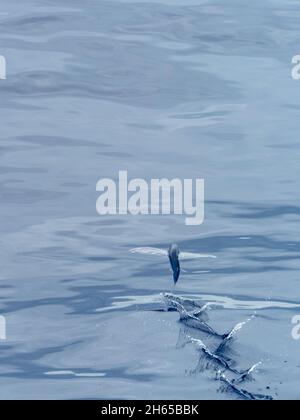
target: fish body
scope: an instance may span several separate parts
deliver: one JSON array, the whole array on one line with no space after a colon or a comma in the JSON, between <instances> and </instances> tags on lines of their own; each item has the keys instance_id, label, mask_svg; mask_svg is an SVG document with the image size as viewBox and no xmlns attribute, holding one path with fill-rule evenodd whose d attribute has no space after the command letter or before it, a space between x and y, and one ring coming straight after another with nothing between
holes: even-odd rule
<instances>
[{"instance_id":1,"label":"fish body","mask_svg":"<svg viewBox=\"0 0 300 420\"><path fill-rule=\"evenodd\" d=\"M171 267L173 272L173 276L174 284L176 284L179 278L180 274L180 270L179 253L180 253L179 248L177 244L171 244L168 251L168 255Z\"/></svg>"}]
</instances>

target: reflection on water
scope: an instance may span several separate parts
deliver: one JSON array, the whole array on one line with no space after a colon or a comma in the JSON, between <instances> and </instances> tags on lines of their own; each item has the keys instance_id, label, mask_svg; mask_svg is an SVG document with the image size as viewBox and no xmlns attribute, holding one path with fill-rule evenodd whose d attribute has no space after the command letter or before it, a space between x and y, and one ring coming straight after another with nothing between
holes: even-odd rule
<instances>
[{"instance_id":1,"label":"reflection on water","mask_svg":"<svg viewBox=\"0 0 300 420\"><path fill-rule=\"evenodd\" d=\"M208 374L190 375L199 359L192 345L176 346L181 327L176 314L161 307L161 293L170 292L213 304L212 328L221 333L256 312L256 317L239 335L237 356L239 365L248 367L263 359L252 393L270 386L274 398L298 398L299 343L291 339L291 318L300 311L299 278L300 260L298 182L300 149L298 135L300 86L290 76L290 59L299 52L299 5L293 0L255 0L247 4L230 1L187 0L135 1L127 0L47 1L42 4L29 0L23 5L16 0L3 5L0 15L1 28L0 53L7 59L7 80L0 80L1 106L0 230L1 234L0 313L7 319L7 340L0 343L0 374L1 398L235 398L236 394L219 392L219 384L212 385ZM101 178L115 178L122 168L133 178L204 178L206 185L205 224L188 228L178 216L123 216L96 217L96 182ZM167 249L171 242L176 242L184 252L194 255L207 254L218 258L196 258L182 261L183 272L175 290L172 285L168 258L130 253L133 248Z\"/></svg>"}]
</instances>

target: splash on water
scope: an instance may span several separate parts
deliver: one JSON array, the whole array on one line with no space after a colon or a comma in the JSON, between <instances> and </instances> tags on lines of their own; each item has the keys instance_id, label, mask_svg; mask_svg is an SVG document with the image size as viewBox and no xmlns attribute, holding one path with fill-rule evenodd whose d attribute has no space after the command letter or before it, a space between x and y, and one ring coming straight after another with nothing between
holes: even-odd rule
<instances>
[{"instance_id":1,"label":"splash on water","mask_svg":"<svg viewBox=\"0 0 300 420\"><path fill-rule=\"evenodd\" d=\"M219 375L219 379L223 384L223 388L222 386L220 390L223 392L231 392L233 393L242 399L247 400L273 400L273 397L268 395L260 394L253 393L241 388L237 386L235 381L232 380L232 381L228 379L224 373Z\"/></svg>"},{"instance_id":2,"label":"splash on water","mask_svg":"<svg viewBox=\"0 0 300 420\"><path fill-rule=\"evenodd\" d=\"M186 341L180 340L180 348L189 343L194 343L201 354L197 367L191 373L207 371L213 371L218 373L215 379L222 382L221 392L231 392L238 397L247 400L273 400L272 396L253 393L239 387L243 382L254 380L253 375L254 373L262 363L262 360L254 364L246 370L239 369L236 365L236 360L226 357L226 351L243 327L251 321L256 315L253 315L244 321L238 323L226 334L218 334L208 323L208 310L214 306L209 302L202 305L195 300L168 293L164 293L162 297L168 311L170 309L176 310L179 314L179 319L185 326L190 328L189 333L185 333ZM193 329L204 332L209 335L221 340L215 350L211 350L200 338L196 338L190 331ZM230 380L226 375L226 371L235 377Z\"/></svg>"},{"instance_id":3,"label":"splash on water","mask_svg":"<svg viewBox=\"0 0 300 420\"><path fill-rule=\"evenodd\" d=\"M239 331L249 322L254 318L254 315L242 322L240 322L233 327L232 329L220 344L216 350L215 353L218 354L222 353L225 349L233 340L236 336Z\"/></svg>"},{"instance_id":4,"label":"splash on water","mask_svg":"<svg viewBox=\"0 0 300 420\"><path fill-rule=\"evenodd\" d=\"M180 321L191 328L195 328L214 336L225 338L225 336L216 332L213 328L209 326L205 320L207 317L207 311L210 307L210 304L208 303L202 306L191 300L187 299L183 299L177 296L170 294L163 294L163 298L167 308L171 308L177 310L180 316Z\"/></svg>"}]
</instances>

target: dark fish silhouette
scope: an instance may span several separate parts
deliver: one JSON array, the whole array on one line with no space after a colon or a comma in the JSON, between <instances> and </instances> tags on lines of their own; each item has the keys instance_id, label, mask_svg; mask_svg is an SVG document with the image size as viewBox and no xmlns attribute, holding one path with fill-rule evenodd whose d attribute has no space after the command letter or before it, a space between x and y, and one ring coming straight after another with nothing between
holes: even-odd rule
<instances>
[{"instance_id":1,"label":"dark fish silhouette","mask_svg":"<svg viewBox=\"0 0 300 420\"><path fill-rule=\"evenodd\" d=\"M173 276L174 284L176 284L178 280L180 275L180 271L179 254L180 253L179 248L177 244L171 244L169 248L168 253L169 259L173 273Z\"/></svg>"}]
</instances>

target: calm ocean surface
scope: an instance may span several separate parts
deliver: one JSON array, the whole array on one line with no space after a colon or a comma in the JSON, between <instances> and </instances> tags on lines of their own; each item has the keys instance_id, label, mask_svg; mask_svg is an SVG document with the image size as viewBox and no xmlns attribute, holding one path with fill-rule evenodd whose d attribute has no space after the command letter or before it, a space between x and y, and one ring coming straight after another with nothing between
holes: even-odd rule
<instances>
[{"instance_id":1,"label":"calm ocean surface","mask_svg":"<svg viewBox=\"0 0 300 420\"><path fill-rule=\"evenodd\" d=\"M40 0L11 0L0 7L0 53L7 59L7 80L0 80L0 199L0 314L7 318L7 341L0 341L0 398L42 398L61 399L123 398L229 399L237 396L222 389L209 368L196 372L200 352L187 340L177 313L153 311L161 306L161 293L173 290L168 259L130 253L130 248L148 246L165 248L174 240L184 251L214 254L218 258L182 261L183 273L174 292L218 305L209 315L211 324L217 331L226 332L237 323L256 315L240 332L232 347L237 365L242 368L261 362L254 381L244 385L245 389L279 398L300 398L300 342L291 339L292 317L300 313L300 202L299 198L300 122L300 83L291 78L291 58L300 52L300 2L287 0L220 1L206 0L108 0ZM182 216L98 216L95 207L97 197L96 184L100 178L116 178L121 169L128 170L129 178L205 178L205 222L202 226L186 227Z\"/></svg>"}]
</instances>

